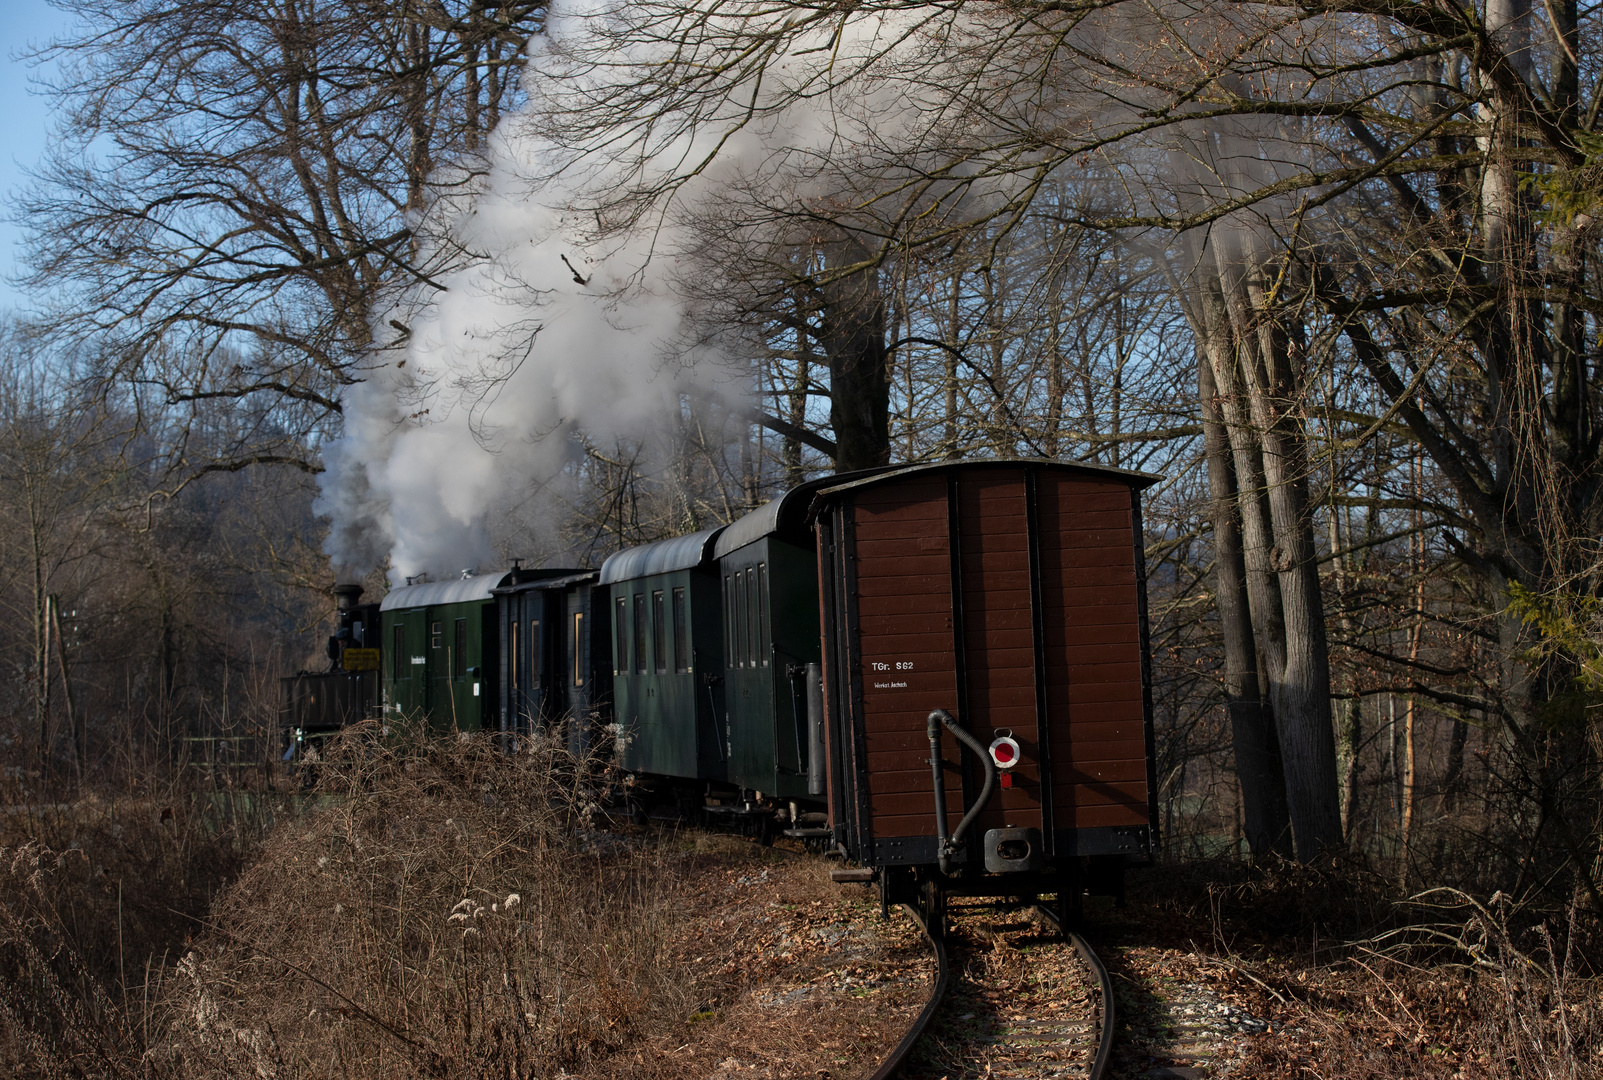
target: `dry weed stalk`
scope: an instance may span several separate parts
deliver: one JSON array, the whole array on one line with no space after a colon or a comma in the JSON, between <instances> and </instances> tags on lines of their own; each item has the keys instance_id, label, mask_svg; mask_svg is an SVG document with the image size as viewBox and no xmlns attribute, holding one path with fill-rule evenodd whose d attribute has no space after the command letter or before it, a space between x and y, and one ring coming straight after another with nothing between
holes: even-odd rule
<instances>
[{"instance_id":1,"label":"dry weed stalk","mask_svg":"<svg viewBox=\"0 0 1603 1080\"><path fill-rule=\"evenodd\" d=\"M669 873L661 855L596 828L598 764L570 758L555 741L532 740L510 757L487 736L446 743L397 732L382 745L366 731L354 733L323 760L316 790L306 796L256 799L245 826L194 792L101 805L91 800L12 820L11 846L0 848L0 1074L22 1077L214 1077L547 1075L578 1068L623 1046L659 1016L682 1019L686 991L666 960Z\"/></svg>"},{"instance_id":2,"label":"dry weed stalk","mask_svg":"<svg viewBox=\"0 0 1603 1080\"><path fill-rule=\"evenodd\" d=\"M1554 925L1546 919L1519 933L1515 928L1520 913L1514 900L1498 891L1485 905L1454 889L1452 898L1471 909L1461 940L1477 965L1492 972L1501 997L1500 1055L1513 1076L1568 1080L1599 1075L1599 1036L1603 1034L1596 980L1578 972L1577 919L1581 897L1578 891L1562 924Z\"/></svg>"}]
</instances>

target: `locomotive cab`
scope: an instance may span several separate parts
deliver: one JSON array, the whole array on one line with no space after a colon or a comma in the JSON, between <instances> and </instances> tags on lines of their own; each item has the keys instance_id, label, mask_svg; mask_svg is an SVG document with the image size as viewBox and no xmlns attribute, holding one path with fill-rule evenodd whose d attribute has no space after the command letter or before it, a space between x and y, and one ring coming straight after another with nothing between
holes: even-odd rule
<instances>
[{"instance_id":1,"label":"locomotive cab","mask_svg":"<svg viewBox=\"0 0 1603 1080\"><path fill-rule=\"evenodd\" d=\"M278 719L285 760L298 761L306 757L307 750L363 719L379 701L379 653L378 638L379 605L358 603L364 588L353 583L335 585L338 627L328 642L329 669L321 672L302 671L280 679Z\"/></svg>"}]
</instances>

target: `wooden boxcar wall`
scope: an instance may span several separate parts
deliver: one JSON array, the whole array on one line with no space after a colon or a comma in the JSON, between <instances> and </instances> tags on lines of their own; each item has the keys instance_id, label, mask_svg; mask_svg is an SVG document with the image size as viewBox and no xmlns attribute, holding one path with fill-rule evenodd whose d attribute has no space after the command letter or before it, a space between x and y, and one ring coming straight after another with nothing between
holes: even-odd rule
<instances>
[{"instance_id":1,"label":"wooden boxcar wall","mask_svg":"<svg viewBox=\"0 0 1603 1080\"><path fill-rule=\"evenodd\" d=\"M831 757L831 808L840 836L865 863L934 862L935 831L926 716L944 707L983 743L1008 733L1021 744L1023 761L1013 771L1014 787L998 791L974 828L1041 827L1051 857L1150 851L1153 821L1149 678L1146 656L1144 582L1137 568L1141 543L1138 480L1123 474L1044 464L930 469L866 483L827 497L819 522L819 557ZM983 776L978 762L947 733L943 738L949 820L954 825L978 793Z\"/></svg>"}]
</instances>

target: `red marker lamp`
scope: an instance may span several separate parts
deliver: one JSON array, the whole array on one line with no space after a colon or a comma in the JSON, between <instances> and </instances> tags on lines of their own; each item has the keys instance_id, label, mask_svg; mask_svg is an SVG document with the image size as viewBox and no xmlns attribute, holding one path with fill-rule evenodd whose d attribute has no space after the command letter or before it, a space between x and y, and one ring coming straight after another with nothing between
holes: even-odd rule
<instances>
[{"instance_id":1,"label":"red marker lamp","mask_svg":"<svg viewBox=\"0 0 1603 1080\"><path fill-rule=\"evenodd\" d=\"M1011 769L1021 761L1021 751L1018 743L1011 737L1003 736L993 740L989 747L989 753L996 767L1002 771L1000 777L1000 786L1005 789L1013 787Z\"/></svg>"}]
</instances>

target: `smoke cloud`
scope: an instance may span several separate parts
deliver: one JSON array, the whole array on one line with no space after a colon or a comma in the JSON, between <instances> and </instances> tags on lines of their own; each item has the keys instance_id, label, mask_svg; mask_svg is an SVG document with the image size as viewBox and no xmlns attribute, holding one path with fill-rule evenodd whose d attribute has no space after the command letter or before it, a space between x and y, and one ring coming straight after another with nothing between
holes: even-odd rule
<instances>
[{"instance_id":1,"label":"smoke cloud","mask_svg":"<svg viewBox=\"0 0 1603 1080\"><path fill-rule=\"evenodd\" d=\"M620 439L666 446L689 401L740 402L751 371L739 327L708 333L723 297L782 261L775 250L825 258L952 234L1000 206L1022 211L1040 179L1033 171L1065 164L1111 125L1140 125L1144 82L1126 75L1122 88L1064 51L1060 28L1044 24L1017 56L995 51L1012 9L972 15L962 6L833 9L692 0L638 0L609 7L554 0L545 37L533 41L524 80L531 103L493 132L484 171L436 202L420 225L422 260L436 285L397 296L372 322L379 342L365 381L346 394L344 436L326 449L319 510L333 522L326 546L340 573L360 575L388 559L393 581L422 572L448 574L492 559L489 513L560 476L573 459L576 433L602 445ZM1137 42L1154 16L1145 6L1077 24L1086 41ZM1154 170L1110 164L1077 180L1128 200ZM1175 144L1158 135L1124 148L1127 163L1174 163ZM743 270L732 265L767 242L774 248ZM1161 69L1167 53L1148 43L1147 60Z\"/></svg>"},{"instance_id":2,"label":"smoke cloud","mask_svg":"<svg viewBox=\"0 0 1603 1080\"><path fill-rule=\"evenodd\" d=\"M398 297L373 320L378 347L364 380L346 393L343 436L327 447L317 510L332 521L326 547L340 575L362 575L388 558L392 583L419 573L451 574L493 559L487 515L494 507L558 476L572 459L576 431L595 441L665 439L689 400L739 401L749 369L733 346L693 322L686 294L708 295L706 265L692 260L698 226L719 215L721 194L771 187L787 154L811 161L841 133L836 101L791 102L754 122L744 107L729 109L744 76L694 102L657 106L646 94L626 121L632 136L593 122L597 104L655 68L655 58L614 12L554 3L547 36L532 43L525 78L531 104L492 133L487 172L463 194L439 201L429 212L423 263L453 264L433 277L442 289L418 289ZM764 71L776 96L811 78L833 58L805 34ZM884 32L875 17L846 38L833 59ZM788 195L805 198L792 175Z\"/></svg>"}]
</instances>

